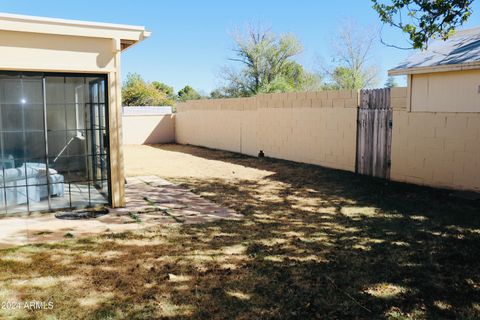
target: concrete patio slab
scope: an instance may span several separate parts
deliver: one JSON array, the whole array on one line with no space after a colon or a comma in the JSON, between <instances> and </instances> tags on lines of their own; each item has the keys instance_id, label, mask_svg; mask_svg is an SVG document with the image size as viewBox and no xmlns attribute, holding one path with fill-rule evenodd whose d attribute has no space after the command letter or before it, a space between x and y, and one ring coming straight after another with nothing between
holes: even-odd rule
<instances>
[{"instance_id":1,"label":"concrete patio slab","mask_svg":"<svg viewBox=\"0 0 480 320\"><path fill-rule=\"evenodd\" d=\"M55 213L37 213L21 216L0 217L0 248L5 248L22 245L58 241L72 236L76 238L114 232L122 232L151 227L159 224L180 223L201 223L223 219L239 219L243 216L230 209L223 208L185 189L156 176L142 176L127 178L126 193L127 204L125 208L110 209L110 213L94 219L71 220L59 219L55 217Z\"/></svg>"}]
</instances>

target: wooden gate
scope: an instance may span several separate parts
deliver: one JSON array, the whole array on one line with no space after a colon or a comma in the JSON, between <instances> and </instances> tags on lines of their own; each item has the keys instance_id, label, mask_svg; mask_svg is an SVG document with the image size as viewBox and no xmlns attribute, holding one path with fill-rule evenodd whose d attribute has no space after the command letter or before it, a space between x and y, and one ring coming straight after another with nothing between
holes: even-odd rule
<instances>
[{"instance_id":1,"label":"wooden gate","mask_svg":"<svg viewBox=\"0 0 480 320\"><path fill-rule=\"evenodd\" d=\"M392 129L392 110L390 104L390 88L380 89L360 90L360 107L358 111L357 138L357 160L356 169L357 173L388 179L390 175L391 145Z\"/></svg>"}]
</instances>

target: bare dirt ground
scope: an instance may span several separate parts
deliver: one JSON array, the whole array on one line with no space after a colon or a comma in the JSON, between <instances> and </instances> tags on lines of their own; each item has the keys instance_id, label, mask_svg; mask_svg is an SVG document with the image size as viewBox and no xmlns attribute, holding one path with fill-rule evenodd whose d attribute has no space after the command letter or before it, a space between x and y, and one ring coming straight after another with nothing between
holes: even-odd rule
<instances>
[{"instance_id":1,"label":"bare dirt ground","mask_svg":"<svg viewBox=\"0 0 480 320\"><path fill-rule=\"evenodd\" d=\"M52 310L0 310L0 317L79 319L146 319L163 318L188 319L480 319L480 202L452 198L449 191L388 182L315 166L270 159L258 159L230 153L185 146L165 145L126 148L127 174L157 174L177 183L197 194L243 215L243 219L232 221L223 220L193 225L176 223L134 232L116 233L84 239L73 239L59 243L29 246L0 251L0 301L54 301Z\"/></svg>"},{"instance_id":2,"label":"bare dirt ground","mask_svg":"<svg viewBox=\"0 0 480 320\"><path fill-rule=\"evenodd\" d=\"M222 161L222 156L226 159L232 157L232 153L219 151L215 151L216 157L211 159L211 150L194 147L171 144L172 145L153 145L149 146L141 145L133 145L125 146L125 168L127 176L135 176L156 175L165 178L180 178L184 177L200 179L220 179L224 180L239 179L245 179L252 180L261 179L274 173L270 171L234 163L226 161Z\"/></svg>"}]
</instances>

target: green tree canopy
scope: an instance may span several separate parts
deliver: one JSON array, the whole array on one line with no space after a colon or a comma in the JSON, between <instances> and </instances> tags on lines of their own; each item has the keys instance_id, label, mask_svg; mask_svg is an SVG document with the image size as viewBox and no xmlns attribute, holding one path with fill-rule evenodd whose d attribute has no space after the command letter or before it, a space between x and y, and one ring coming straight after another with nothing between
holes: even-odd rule
<instances>
[{"instance_id":1,"label":"green tree canopy","mask_svg":"<svg viewBox=\"0 0 480 320\"><path fill-rule=\"evenodd\" d=\"M384 85L385 87L390 88L394 87L398 87L398 83L396 81L394 77L390 76L389 76L386 81Z\"/></svg>"},{"instance_id":2,"label":"green tree canopy","mask_svg":"<svg viewBox=\"0 0 480 320\"><path fill-rule=\"evenodd\" d=\"M165 94L166 98L164 102L167 105L173 106L175 103L176 97L175 93L174 88L163 83L158 81L153 81L151 84L153 87L164 94Z\"/></svg>"},{"instance_id":3,"label":"green tree canopy","mask_svg":"<svg viewBox=\"0 0 480 320\"><path fill-rule=\"evenodd\" d=\"M122 102L124 106L157 106L168 105L170 106L174 104L174 102L164 91L160 90L152 83L146 82L139 74L133 73L127 74L127 78L123 85L122 90Z\"/></svg>"},{"instance_id":4,"label":"green tree canopy","mask_svg":"<svg viewBox=\"0 0 480 320\"><path fill-rule=\"evenodd\" d=\"M342 66L337 66L330 75L331 81L329 89L360 89L365 87L364 81L362 75L357 73L353 69Z\"/></svg>"},{"instance_id":5,"label":"green tree canopy","mask_svg":"<svg viewBox=\"0 0 480 320\"><path fill-rule=\"evenodd\" d=\"M278 75L269 82L265 84L259 88L259 92L264 93L289 92L297 91L302 90L313 90L318 89L320 85L319 77L310 73L306 72L302 66L298 63L294 61L287 61L283 67L282 73Z\"/></svg>"},{"instance_id":6,"label":"green tree canopy","mask_svg":"<svg viewBox=\"0 0 480 320\"><path fill-rule=\"evenodd\" d=\"M454 31L458 27L468 20L472 12L472 6L473 0L394 0L386 1L372 0L373 4L373 8L377 11L382 22L398 28L409 35L412 48L425 49L428 45L429 39L436 38L447 39Z\"/></svg>"},{"instance_id":7,"label":"green tree canopy","mask_svg":"<svg viewBox=\"0 0 480 320\"><path fill-rule=\"evenodd\" d=\"M174 98L175 94L174 88L163 83L158 81L153 81L151 84L158 90L165 93L168 96L172 98Z\"/></svg>"},{"instance_id":8,"label":"green tree canopy","mask_svg":"<svg viewBox=\"0 0 480 320\"><path fill-rule=\"evenodd\" d=\"M189 100L194 100L201 99L201 95L194 89L190 86L187 85L187 86L178 91L177 97L178 95L178 100L183 102Z\"/></svg>"},{"instance_id":9,"label":"green tree canopy","mask_svg":"<svg viewBox=\"0 0 480 320\"><path fill-rule=\"evenodd\" d=\"M216 99L225 98L226 96L225 92L220 88L218 88L211 91L209 98L214 99Z\"/></svg>"},{"instance_id":10,"label":"green tree canopy","mask_svg":"<svg viewBox=\"0 0 480 320\"><path fill-rule=\"evenodd\" d=\"M240 70L229 68L224 68L223 73L223 77L226 82L225 87L221 91L224 96L250 96L262 92L283 92L290 91L305 90L314 86L319 86L319 81L315 76L305 71L303 67L292 59L302 51L302 46L298 40L292 35L283 35L277 36L268 30L257 28L249 28L245 34L238 34L233 37L235 45L234 52L237 56L229 60L240 63ZM218 90L214 94L219 95Z\"/></svg>"}]
</instances>

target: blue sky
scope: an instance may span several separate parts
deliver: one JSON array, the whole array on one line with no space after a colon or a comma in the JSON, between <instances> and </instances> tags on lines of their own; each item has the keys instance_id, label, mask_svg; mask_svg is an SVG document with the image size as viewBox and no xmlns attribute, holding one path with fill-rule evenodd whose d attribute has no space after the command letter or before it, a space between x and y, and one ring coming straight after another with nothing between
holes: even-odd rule
<instances>
[{"instance_id":1,"label":"blue sky","mask_svg":"<svg viewBox=\"0 0 480 320\"><path fill-rule=\"evenodd\" d=\"M187 84L207 93L220 84L218 80L221 67L229 63L227 60L231 55L232 42L229 34L233 30L251 23L270 26L275 33L294 33L304 46L304 51L297 59L311 71L320 70L319 57L323 57L324 61L330 61L331 45L336 31L342 21L352 19L362 26L380 27L381 23L371 6L371 0L322 1L314 0L283 1L279 0L244 0L240 1L212 0L197 1L113 0L88 0L78 1L56 0L0 0L0 11L12 13L72 19L139 25L145 25L153 34L148 40L126 51L123 56L123 74L134 72L141 74L145 79L165 82L178 90ZM394 66L411 53L377 44L374 51L374 58L380 73L379 87L386 81L386 70ZM396 29L385 26L381 35L386 41L400 45L406 45L405 36ZM466 26L471 28L479 20L480 8L480 0L474 3L474 12Z\"/></svg>"}]
</instances>

